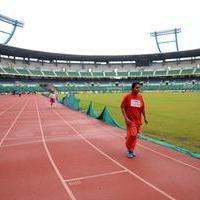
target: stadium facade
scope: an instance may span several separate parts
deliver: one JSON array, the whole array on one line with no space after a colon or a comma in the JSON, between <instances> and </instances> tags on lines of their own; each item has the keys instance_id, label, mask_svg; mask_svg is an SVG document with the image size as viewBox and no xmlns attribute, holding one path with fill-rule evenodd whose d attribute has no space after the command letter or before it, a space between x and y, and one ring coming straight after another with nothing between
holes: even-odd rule
<instances>
[{"instance_id":1,"label":"stadium facade","mask_svg":"<svg viewBox=\"0 0 200 200\"><path fill-rule=\"evenodd\" d=\"M126 91L130 89L130 85L133 80L142 81L144 90L200 90L200 49L184 51L153 54L131 55L81 55L63 54L30 50L14 47L4 45L0 45L0 79L1 77L0 88L0 92L9 92L13 90L28 91L37 91L41 92L45 90L46 86L53 87L59 91L71 92L86 91Z\"/></svg>"}]
</instances>

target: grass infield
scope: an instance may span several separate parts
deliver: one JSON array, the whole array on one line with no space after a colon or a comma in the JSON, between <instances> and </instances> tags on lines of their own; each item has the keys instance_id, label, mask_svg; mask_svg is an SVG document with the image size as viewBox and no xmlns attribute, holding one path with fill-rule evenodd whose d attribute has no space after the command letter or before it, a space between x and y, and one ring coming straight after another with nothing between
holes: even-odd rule
<instances>
[{"instance_id":1,"label":"grass infield","mask_svg":"<svg viewBox=\"0 0 200 200\"><path fill-rule=\"evenodd\" d=\"M146 93L142 93L145 103L146 109L146 113L149 123L148 125L143 124L142 129L144 134L152 138L158 139L178 146L186 148L196 153L200 153L200 93L184 92L186 93L176 92L150 92ZM77 94L76 97L81 99L80 106L81 110L86 110L91 100L92 101L95 109L99 115L105 105L107 105L114 119L120 124L124 126L124 120L122 116L120 108L120 104L125 94L119 93L92 94L85 94Z\"/></svg>"}]
</instances>

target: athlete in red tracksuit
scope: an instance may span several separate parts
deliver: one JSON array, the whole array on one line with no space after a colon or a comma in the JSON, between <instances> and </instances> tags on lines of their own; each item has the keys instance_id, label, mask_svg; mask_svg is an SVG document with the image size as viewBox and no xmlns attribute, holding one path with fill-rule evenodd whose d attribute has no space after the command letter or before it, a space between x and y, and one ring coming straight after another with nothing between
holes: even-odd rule
<instances>
[{"instance_id":1,"label":"athlete in red tracksuit","mask_svg":"<svg viewBox=\"0 0 200 200\"><path fill-rule=\"evenodd\" d=\"M142 124L142 115L143 115L145 123L148 124L148 122L146 118L145 111L144 103L143 98L141 94L139 94L140 90L140 83L134 82L132 85L132 92L126 95L123 100L121 104L121 108L126 124L127 130L127 134L126 145L128 152L128 157L131 158L135 157L135 155L134 151L137 139L137 136L140 132L140 127Z\"/></svg>"}]
</instances>

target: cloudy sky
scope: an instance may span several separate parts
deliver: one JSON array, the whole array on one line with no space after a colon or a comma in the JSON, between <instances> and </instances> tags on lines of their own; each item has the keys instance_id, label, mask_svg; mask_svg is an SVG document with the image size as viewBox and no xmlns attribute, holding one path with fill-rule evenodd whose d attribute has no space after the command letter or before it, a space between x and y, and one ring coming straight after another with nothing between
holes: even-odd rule
<instances>
[{"instance_id":1,"label":"cloudy sky","mask_svg":"<svg viewBox=\"0 0 200 200\"><path fill-rule=\"evenodd\" d=\"M72 54L95 55L116 55L154 53L158 52L154 38L150 37L150 32L165 30L176 28L181 28L181 32L178 36L179 46L179 50L184 50L200 48L200 25L199 27L200 13L199 4L197 0L184 1L176 0L160 1L162 0L142 0L138 1L132 0L17 0L0 0L0 14L23 21L25 25L23 29L18 28L15 35L8 45L24 48L52 52ZM172 42L171 44L161 46L163 51L172 51L176 49ZM11 28L0 22L0 30L7 30ZM174 39L172 36L168 38L162 37L161 40ZM1 42L5 39L0 35Z\"/></svg>"}]
</instances>

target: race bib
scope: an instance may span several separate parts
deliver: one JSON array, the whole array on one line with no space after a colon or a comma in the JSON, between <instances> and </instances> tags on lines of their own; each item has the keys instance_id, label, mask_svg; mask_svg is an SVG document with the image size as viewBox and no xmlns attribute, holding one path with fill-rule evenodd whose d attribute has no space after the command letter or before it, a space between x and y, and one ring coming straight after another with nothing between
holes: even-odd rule
<instances>
[{"instance_id":1,"label":"race bib","mask_svg":"<svg viewBox=\"0 0 200 200\"><path fill-rule=\"evenodd\" d=\"M141 107L141 103L140 100L131 99L131 107L136 107L140 108Z\"/></svg>"}]
</instances>

